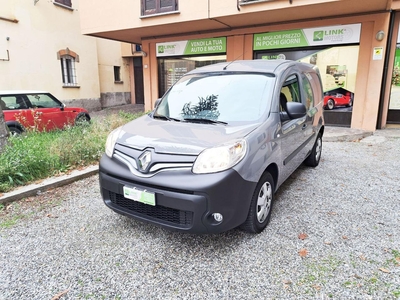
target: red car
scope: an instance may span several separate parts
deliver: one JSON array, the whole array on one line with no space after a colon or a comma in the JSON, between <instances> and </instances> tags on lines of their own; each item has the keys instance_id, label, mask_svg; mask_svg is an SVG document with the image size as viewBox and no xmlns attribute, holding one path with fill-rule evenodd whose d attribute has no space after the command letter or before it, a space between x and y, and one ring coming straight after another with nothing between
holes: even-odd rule
<instances>
[{"instance_id":1,"label":"red car","mask_svg":"<svg viewBox=\"0 0 400 300\"><path fill-rule=\"evenodd\" d=\"M324 96L324 108L330 110L338 106L345 106L349 107L353 105L353 98L350 92L347 92L346 95L340 94L342 93L337 93L329 94Z\"/></svg>"},{"instance_id":2,"label":"red car","mask_svg":"<svg viewBox=\"0 0 400 300\"><path fill-rule=\"evenodd\" d=\"M62 129L67 125L73 125L79 122L90 121L90 115L86 109L73 107L68 107L48 92L40 91L0 91L0 105L3 111L6 123L12 135L17 135L29 128L41 131L48 131L56 129Z\"/></svg>"}]
</instances>

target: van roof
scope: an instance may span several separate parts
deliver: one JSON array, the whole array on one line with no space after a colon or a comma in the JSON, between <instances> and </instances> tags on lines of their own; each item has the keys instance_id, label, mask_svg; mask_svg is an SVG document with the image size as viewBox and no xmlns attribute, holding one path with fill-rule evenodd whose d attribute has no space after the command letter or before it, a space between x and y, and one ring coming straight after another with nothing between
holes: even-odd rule
<instances>
[{"instance_id":1,"label":"van roof","mask_svg":"<svg viewBox=\"0 0 400 300\"><path fill-rule=\"evenodd\" d=\"M296 65L301 66L302 69L312 70L314 66L310 64L289 60L272 60L257 59L253 60L235 60L237 61L219 63L198 68L193 70L188 73L192 74L208 72L249 72L272 73L272 74L276 73L278 69L285 69L292 65Z\"/></svg>"}]
</instances>

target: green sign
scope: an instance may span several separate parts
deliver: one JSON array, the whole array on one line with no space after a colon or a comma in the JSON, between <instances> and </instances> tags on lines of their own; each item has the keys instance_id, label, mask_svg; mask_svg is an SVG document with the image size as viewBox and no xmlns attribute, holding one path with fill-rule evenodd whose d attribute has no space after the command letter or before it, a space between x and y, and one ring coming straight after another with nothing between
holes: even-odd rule
<instances>
[{"instance_id":1,"label":"green sign","mask_svg":"<svg viewBox=\"0 0 400 300\"><path fill-rule=\"evenodd\" d=\"M302 31L303 30L293 30L289 31L279 32L274 32L258 34L254 34L254 50L273 49L291 48L308 46L307 41Z\"/></svg>"},{"instance_id":2,"label":"green sign","mask_svg":"<svg viewBox=\"0 0 400 300\"><path fill-rule=\"evenodd\" d=\"M281 49L298 47L328 45L343 44L359 43L361 24L350 24L346 25L340 25L323 27L292 30L254 34L253 50L258 50Z\"/></svg>"},{"instance_id":3,"label":"green sign","mask_svg":"<svg viewBox=\"0 0 400 300\"><path fill-rule=\"evenodd\" d=\"M157 53L157 57L170 56L195 55L207 54L220 53L226 53L226 37L220 37L218 38L198 39L192 40L161 43L156 44Z\"/></svg>"},{"instance_id":4,"label":"green sign","mask_svg":"<svg viewBox=\"0 0 400 300\"><path fill-rule=\"evenodd\" d=\"M184 55L205 54L226 52L226 37L222 37L220 38L201 39L193 40L189 40L184 51Z\"/></svg>"}]
</instances>

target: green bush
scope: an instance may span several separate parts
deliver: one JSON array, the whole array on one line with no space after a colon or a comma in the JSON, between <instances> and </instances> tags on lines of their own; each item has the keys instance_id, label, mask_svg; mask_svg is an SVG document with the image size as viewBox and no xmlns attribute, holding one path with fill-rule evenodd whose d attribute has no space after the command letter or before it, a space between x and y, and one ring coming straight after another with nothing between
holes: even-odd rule
<instances>
[{"instance_id":1,"label":"green bush","mask_svg":"<svg viewBox=\"0 0 400 300\"><path fill-rule=\"evenodd\" d=\"M52 176L62 174L71 170L90 165L97 164L104 150L106 138L112 130L142 115L123 112L116 114L112 114L102 118L94 118L90 124L68 127L62 130L40 133L36 131L28 132L21 136L16 138L12 137L4 150L0 155L0 192L6 192L16 187Z\"/></svg>"}]
</instances>

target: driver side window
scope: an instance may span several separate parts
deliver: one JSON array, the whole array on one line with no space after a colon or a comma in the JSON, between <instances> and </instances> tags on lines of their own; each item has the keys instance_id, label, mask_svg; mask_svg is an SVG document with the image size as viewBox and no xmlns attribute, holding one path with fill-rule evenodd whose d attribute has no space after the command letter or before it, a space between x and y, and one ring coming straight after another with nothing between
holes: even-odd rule
<instances>
[{"instance_id":1,"label":"driver side window","mask_svg":"<svg viewBox=\"0 0 400 300\"><path fill-rule=\"evenodd\" d=\"M298 77L295 75L292 75L288 76L283 85L280 92L280 114L282 122L286 122L290 120L290 118L287 113L286 103L289 102L301 102L299 83Z\"/></svg>"},{"instance_id":2,"label":"driver side window","mask_svg":"<svg viewBox=\"0 0 400 300\"><path fill-rule=\"evenodd\" d=\"M44 94L38 94L34 95L27 95L34 108L52 108L59 107L60 105L50 97L48 95Z\"/></svg>"}]
</instances>

